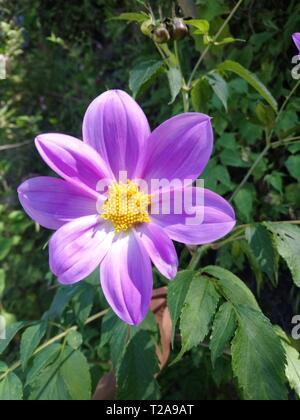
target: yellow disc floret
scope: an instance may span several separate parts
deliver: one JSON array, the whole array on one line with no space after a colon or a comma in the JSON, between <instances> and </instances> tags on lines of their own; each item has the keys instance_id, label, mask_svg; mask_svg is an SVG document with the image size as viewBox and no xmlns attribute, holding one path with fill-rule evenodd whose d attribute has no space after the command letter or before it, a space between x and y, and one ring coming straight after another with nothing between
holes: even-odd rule
<instances>
[{"instance_id":1,"label":"yellow disc floret","mask_svg":"<svg viewBox=\"0 0 300 420\"><path fill-rule=\"evenodd\" d=\"M126 231L136 224L145 223L149 223L150 221L148 210L151 201L151 197L140 190L138 185L130 180L125 183L121 182L110 185L108 192L108 199L103 205L103 212L101 215L102 219L108 220L112 223L116 232Z\"/></svg>"}]
</instances>

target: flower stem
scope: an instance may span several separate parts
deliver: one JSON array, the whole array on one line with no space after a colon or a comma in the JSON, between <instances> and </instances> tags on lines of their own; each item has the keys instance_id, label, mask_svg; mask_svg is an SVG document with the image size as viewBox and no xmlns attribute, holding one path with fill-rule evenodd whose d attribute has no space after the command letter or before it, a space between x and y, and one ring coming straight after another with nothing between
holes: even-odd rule
<instances>
[{"instance_id":1,"label":"flower stem","mask_svg":"<svg viewBox=\"0 0 300 420\"><path fill-rule=\"evenodd\" d=\"M246 175L236 189L232 195L229 201L232 202L237 195L244 186L256 168L261 161L264 157L269 151L272 146L271 144L267 144L263 151L262 152L257 158L256 160L251 167Z\"/></svg>"},{"instance_id":2,"label":"flower stem","mask_svg":"<svg viewBox=\"0 0 300 420\"><path fill-rule=\"evenodd\" d=\"M188 82L188 88L191 88L192 83L199 68L210 49L213 43L217 41L219 37L222 33L225 28L237 11L241 5L243 1L244 0L239 0L232 10L231 11L231 12L226 19L217 33L213 38L212 42L208 45L207 46L201 55L194 68L191 74L190 78Z\"/></svg>"},{"instance_id":3,"label":"flower stem","mask_svg":"<svg viewBox=\"0 0 300 420\"><path fill-rule=\"evenodd\" d=\"M188 269L193 270L195 270L197 267L201 259L211 247L210 245L204 245L199 247L198 247L193 256L188 266Z\"/></svg>"}]
</instances>

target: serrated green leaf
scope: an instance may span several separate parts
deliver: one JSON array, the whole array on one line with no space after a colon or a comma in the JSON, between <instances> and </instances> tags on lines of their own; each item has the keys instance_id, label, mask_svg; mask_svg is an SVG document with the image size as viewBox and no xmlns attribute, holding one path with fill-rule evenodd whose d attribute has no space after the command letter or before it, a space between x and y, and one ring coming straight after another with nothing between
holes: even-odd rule
<instances>
[{"instance_id":1,"label":"serrated green leaf","mask_svg":"<svg viewBox=\"0 0 300 420\"><path fill-rule=\"evenodd\" d=\"M278 109L278 103L273 96L262 82L252 73L240 64L234 61L226 60L225 62L221 63L218 67L221 72L225 72L227 71L232 72L236 74L242 78L258 92L266 101L272 108L276 113Z\"/></svg>"},{"instance_id":2,"label":"serrated green leaf","mask_svg":"<svg viewBox=\"0 0 300 420\"><path fill-rule=\"evenodd\" d=\"M180 354L176 360L177 361L182 357L184 353L196 346L203 341L208 334L220 297L218 293L217 293L213 284L206 276L194 276L187 294L181 316L180 323L180 328L182 340L182 348Z\"/></svg>"},{"instance_id":3,"label":"serrated green leaf","mask_svg":"<svg viewBox=\"0 0 300 420\"><path fill-rule=\"evenodd\" d=\"M294 225L286 223L275 223L267 222L263 224L267 227L267 229L273 233L273 237L274 245L280 255L286 262L292 274L293 279L296 286L300 287L300 261L299 257L300 253L300 228Z\"/></svg>"},{"instance_id":4,"label":"serrated green leaf","mask_svg":"<svg viewBox=\"0 0 300 420\"><path fill-rule=\"evenodd\" d=\"M278 259L272 241L272 237L264 226L260 224L256 224L246 228L245 235L247 240L258 263L263 273L265 273L275 287L278 282Z\"/></svg>"},{"instance_id":5,"label":"serrated green leaf","mask_svg":"<svg viewBox=\"0 0 300 420\"><path fill-rule=\"evenodd\" d=\"M216 316L213 324L210 344L211 356L213 367L215 364L217 359L223 354L224 350L229 343L233 336L236 329L237 323L236 317L232 304L226 301L220 308Z\"/></svg>"},{"instance_id":6,"label":"serrated green leaf","mask_svg":"<svg viewBox=\"0 0 300 420\"><path fill-rule=\"evenodd\" d=\"M168 293L167 297L168 303L168 307L170 314L172 322L172 343L174 343L174 339L176 330L176 326L180 316L187 294L192 281L192 279L195 273L191 270L186 270L178 273L175 279L169 284L168 289Z\"/></svg>"},{"instance_id":7,"label":"serrated green leaf","mask_svg":"<svg viewBox=\"0 0 300 420\"><path fill-rule=\"evenodd\" d=\"M283 346L286 353L287 362L286 367L286 376L289 382L290 387L295 391L298 397L300 397L300 355L298 351L293 347L290 340L284 331L280 327L276 326L275 331L280 338Z\"/></svg>"},{"instance_id":8,"label":"serrated green leaf","mask_svg":"<svg viewBox=\"0 0 300 420\"><path fill-rule=\"evenodd\" d=\"M181 91L182 87L182 77L181 73L177 68L173 67L167 71L167 76L168 78L171 95L171 100L169 103L169 105L173 104Z\"/></svg>"},{"instance_id":9,"label":"serrated green leaf","mask_svg":"<svg viewBox=\"0 0 300 420\"><path fill-rule=\"evenodd\" d=\"M18 401L23 399L23 388L21 380L12 372L11 372L6 375L6 376L0 383L0 400L3 401Z\"/></svg>"},{"instance_id":10,"label":"serrated green leaf","mask_svg":"<svg viewBox=\"0 0 300 420\"><path fill-rule=\"evenodd\" d=\"M143 62L136 66L130 73L129 86L135 98L144 92L153 82L164 70L164 61L148 60L150 61Z\"/></svg>"},{"instance_id":11,"label":"serrated green leaf","mask_svg":"<svg viewBox=\"0 0 300 420\"><path fill-rule=\"evenodd\" d=\"M227 83L221 75L216 72L211 72L206 76L209 83L217 97L219 98L223 105L227 113L228 108L227 101L228 103L229 92Z\"/></svg>"},{"instance_id":12,"label":"serrated green leaf","mask_svg":"<svg viewBox=\"0 0 300 420\"><path fill-rule=\"evenodd\" d=\"M202 272L208 274L216 279L216 285L219 289L223 296L230 302L234 305L245 305L257 310L260 310L255 298L251 291L245 284L244 282L235 275L229 271L220 267L216 266L208 266L203 269Z\"/></svg>"},{"instance_id":13,"label":"serrated green leaf","mask_svg":"<svg viewBox=\"0 0 300 420\"><path fill-rule=\"evenodd\" d=\"M67 388L70 395L73 400L91 400L91 378L88 363L84 355L80 351L76 350L69 356L63 364L61 370L62 377L65 383Z\"/></svg>"},{"instance_id":14,"label":"serrated green leaf","mask_svg":"<svg viewBox=\"0 0 300 420\"><path fill-rule=\"evenodd\" d=\"M125 352L118 369L116 373L118 388L118 392L117 399L124 400L155 400L159 399L159 388L155 376L159 370L154 343L151 339L151 336L145 331L141 331L135 334L126 347Z\"/></svg>"},{"instance_id":15,"label":"serrated green leaf","mask_svg":"<svg viewBox=\"0 0 300 420\"><path fill-rule=\"evenodd\" d=\"M237 378L246 400L283 400L287 399L287 390L285 384L285 364L286 360L284 350L279 339L276 335L269 320L259 311L254 310L248 307L239 305L235 307L238 323L238 328L231 347L232 355L232 364L234 373Z\"/></svg>"},{"instance_id":16,"label":"serrated green leaf","mask_svg":"<svg viewBox=\"0 0 300 420\"><path fill-rule=\"evenodd\" d=\"M124 20L128 22L133 22L142 23L150 18L149 17L147 14L146 14L142 12L139 13L135 12L127 12L123 13L118 16L112 18L112 20Z\"/></svg>"}]
</instances>

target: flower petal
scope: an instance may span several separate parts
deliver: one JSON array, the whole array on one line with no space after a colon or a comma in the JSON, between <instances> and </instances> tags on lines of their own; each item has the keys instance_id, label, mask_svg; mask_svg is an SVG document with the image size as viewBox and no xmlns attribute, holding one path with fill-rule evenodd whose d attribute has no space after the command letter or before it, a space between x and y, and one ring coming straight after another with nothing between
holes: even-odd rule
<instances>
[{"instance_id":1,"label":"flower petal","mask_svg":"<svg viewBox=\"0 0 300 420\"><path fill-rule=\"evenodd\" d=\"M294 33L292 37L293 37L293 40L300 53L300 33Z\"/></svg>"},{"instance_id":2,"label":"flower petal","mask_svg":"<svg viewBox=\"0 0 300 420\"><path fill-rule=\"evenodd\" d=\"M110 172L101 158L94 149L77 139L67 135L50 133L38 136L35 140L36 146L42 158L49 166L53 170L64 179L84 189L92 195L98 197L96 192L98 182L103 179L111 178Z\"/></svg>"},{"instance_id":3,"label":"flower petal","mask_svg":"<svg viewBox=\"0 0 300 420\"><path fill-rule=\"evenodd\" d=\"M151 135L147 143L148 147L145 164L144 171L142 178L149 182L154 179L166 179L170 181L176 179L185 180L189 179L194 180L201 174L207 164L212 152L213 146L213 133L210 118L206 115L198 113L186 113L174 117L159 126Z\"/></svg>"},{"instance_id":4,"label":"flower petal","mask_svg":"<svg viewBox=\"0 0 300 420\"><path fill-rule=\"evenodd\" d=\"M108 302L116 314L125 322L131 325L136 325L142 322L148 312L150 305L152 293L152 274L150 258L148 256L143 247L133 233L121 233L115 239L111 248L102 262L100 269L101 285L106 298Z\"/></svg>"},{"instance_id":5,"label":"flower petal","mask_svg":"<svg viewBox=\"0 0 300 420\"><path fill-rule=\"evenodd\" d=\"M120 171L127 171L129 179L139 175L137 168L144 150L146 141L150 134L150 128L146 117L144 113L137 103L125 92L118 90L112 90L104 93L95 99L88 108L84 118L83 127L83 137L84 141L97 150L110 168L117 179Z\"/></svg>"},{"instance_id":6,"label":"flower petal","mask_svg":"<svg viewBox=\"0 0 300 420\"><path fill-rule=\"evenodd\" d=\"M170 195L170 208L167 215L160 210L157 214L152 214L152 219L162 227L170 238L181 243L199 245L213 242L227 235L234 227L236 223L234 210L227 201L217 194L206 189L196 188L187 188L180 190L172 191ZM162 209L162 203L165 199L168 203L169 193L163 192L152 201L160 204Z\"/></svg>"},{"instance_id":7,"label":"flower petal","mask_svg":"<svg viewBox=\"0 0 300 420\"><path fill-rule=\"evenodd\" d=\"M49 177L38 177L25 181L18 189L19 199L26 213L34 220L42 226L54 230L58 229L66 223L74 219L89 215L94 215L97 213L96 206L96 200L87 195L84 191L69 183L60 179Z\"/></svg>"},{"instance_id":8,"label":"flower petal","mask_svg":"<svg viewBox=\"0 0 300 420\"><path fill-rule=\"evenodd\" d=\"M171 279L175 277L177 273L178 263L178 259L175 247L173 243L161 227L152 223L148 224L144 223L134 229L142 242L145 248L153 263L163 276L169 279Z\"/></svg>"},{"instance_id":9,"label":"flower petal","mask_svg":"<svg viewBox=\"0 0 300 420\"><path fill-rule=\"evenodd\" d=\"M87 277L98 267L108 251L113 240L114 232L108 223L99 223L99 216L87 216L73 221L65 225L56 232L52 237L49 243L50 269L57 276L60 283L65 284L73 284Z\"/></svg>"}]
</instances>

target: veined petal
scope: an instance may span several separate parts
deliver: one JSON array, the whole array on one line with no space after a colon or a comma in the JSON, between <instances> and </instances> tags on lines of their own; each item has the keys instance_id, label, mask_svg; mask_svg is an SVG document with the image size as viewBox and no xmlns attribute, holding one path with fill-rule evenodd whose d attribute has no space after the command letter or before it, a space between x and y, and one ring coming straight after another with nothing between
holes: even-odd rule
<instances>
[{"instance_id":1,"label":"veined petal","mask_svg":"<svg viewBox=\"0 0 300 420\"><path fill-rule=\"evenodd\" d=\"M73 284L87 277L98 267L108 251L112 243L114 236L114 231L108 223L101 223L98 216L87 216L73 221L60 228L52 237L49 243L49 247L50 267L52 272L57 276L60 283L65 284Z\"/></svg>"},{"instance_id":2,"label":"veined petal","mask_svg":"<svg viewBox=\"0 0 300 420\"><path fill-rule=\"evenodd\" d=\"M136 233L141 241L151 259L153 263L163 276L169 279L175 278L177 272L178 264L178 259L175 247L172 241L160 226L156 225L153 223L145 223L135 228Z\"/></svg>"},{"instance_id":3,"label":"veined petal","mask_svg":"<svg viewBox=\"0 0 300 420\"><path fill-rule=\"evenodd\" d=\"M233 209L227 201L217 194L207 189L193 188L185 188L185 189L169 192L164 192L158 195L153 199L153 203L156 203L155 210L151 216L153 221L163 227L168 236L172 239L179 242L192 245L197 245L211 243L227 235L234 227L236 223L235 214ZM166 206L164 210L160 210L163 208L162 202L168 203L170 197L170 207Z\"/></svg>"},{"instance_id":4,"label":"veined petal","mask_svg":"<svg viewBox=\"0 0 300 420\"><path fill-rule=\"evenodd\" d=\"M29 216L43 227L56 230L70 221L84 216L93 215L97 214L96 205L96 199L87 194L85 191L63 180L50 177L37 177L25 181L18 189L19 199L24 209ZM103 196L103 201L106 199Z\"/></svg>"},{"instance_id":5,"label":"veined petal","mask_svg":"<svg viewBox=\"0 0 300 420\"><path fill-rule=\"evenodd\" d=\"M300 33L294 33L293 36L293 40L300 53Z\"/></svg>"},{"instance_id":6,"label":"veined petal","mask_svg":"<svg viewBox=\"0 0 300 420\"><path fill-rule=\"evenodd\" d=\"M120 171L127 171L129 179L139 175L138 167L145 148L145 143L150 134L150 128L146 117L144 113L137 103L125 92L118 90L112 90L104 93L94 100L88 108L84 118L83 127L83 136L84 142L90 145L100 154L117 178Z\"/></svg>"},{"instance_id":7,"label":"veined petal","mask_svg":"<svg viewBox=\"0 0 300 420\"><path fill-rule=\"evenodd\" d=\"M144 169L142 179L149 182L154 179L166 179L169 181L176 179L183 181L188 179L193 181L201 174L207 164L212 152L213 146L213 135L210 117L206 115L198 113L184 113L176 116L165 122L152 132L147 143L147 151Z\"/></svg>"},{"instance_id":8,"label":"veined petal","mask_svg":"<svg viewBox=\"0 0 300 420\"><path fill-rule=\"evenodd\" d=\"M38 136L35 141L37 148L41 156L48 166L64 179L84 189L93 196L97 197L97 185L99 181L107 178L111 178L111 173L104 162L94 149L83 142L73 137L61 134L51 133Z\"/></svg>"},{"instance_id":9,"label":"veined petal","mask_svg":"<svg viewBox=\"0 0 300 420\"><path fill-rule=\"evenodd\" d=\"M101 283L104 294L109 304L117 315L125 322L131 325L136 325L142 322L146 315L149 309L152 295L152 272L150 259L143 247L133 233L122 233L117 236L114 241L111 248L101 263L100 272Z\"/></svg>"}]
</instances>

